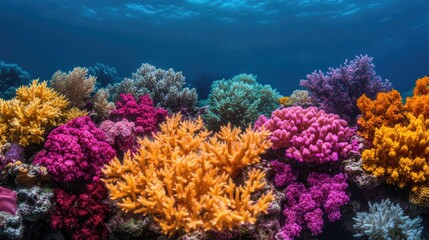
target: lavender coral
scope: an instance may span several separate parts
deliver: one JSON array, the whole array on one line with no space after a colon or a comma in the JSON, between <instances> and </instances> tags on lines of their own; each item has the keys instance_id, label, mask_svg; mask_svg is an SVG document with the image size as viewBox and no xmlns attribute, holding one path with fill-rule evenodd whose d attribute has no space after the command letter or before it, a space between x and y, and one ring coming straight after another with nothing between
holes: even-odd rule
<instances>
[{"instance_id":1,"label":"lavender coral","mask_svg":"<svg viewBox=\"0 0 429 240\"><path fill-rule=\"evenodd\" d=\"M373 58L366 55L361 55L350 61L346 60L344 64L338 68L330 68L326 74L319 70L307 75L307 79L300 81L300 85L310 92L310 96L320 105L320 108L330 113L338 114L342 118L353 123L360 112L356 104L357 99L363 94L374 100L378 92L385 92L391 90L391 83L387 80L383 80L376 73L374 67Z\"/></svg>"},{"instance_id":2,"label":"lavender coral","mask_svg":"<svg viewBox=\"0 0 429 240\"><path fill-rule=\"evenodd\" d=\"M329 114L322 110L318 110L315 106L304 109L300 106L280 109L274 111L269 119L262 115L255 123L255 129L263 127L271 131L271 140L273 149L286 148L285 153L286 157L294 159L300 162L321 163L337 161L341 158L347 157L350 152L357 149L357 144L350 139L355 133L354 129L348 127L346 121L334 114Z\"/></svg>"},{"instance_id":3,"label":"lavender coral","mask_svg":"<svg viewBox=\"0 0 429 240\"><path fill-rule=\"evenodd\" d=\"M307 178L307 185L295 181L297 178L291 171L290 167L285 163L274 161L272 165L275 172L275 183L277 187L284 187L286 184L285 193L286 200L283 212L285 222L278 235L283 239L287 240L299 237L302 230L307 229L314 235L318 235L322 232L324 223L323 217L325 214L330 222L336 221L341 218L340 208L349 202L349 198L345 191L349 185L346 182L346 177L341 173L331 177L326 174L310 173Z\"/></svg>"},{"instance_id":4,"label":"lavender coral","mask_svg":"<svg viewBox=\"0 0 429 240\"><path fill-rule=\"evenodd\" d=\"M196 108L197 100L197 92L193 87L192 89L185 87L185 78L182 74L182 72L176 72L171 68L167 70L159 69L152 65L145 63L132 74L132 78L126 78L121 82L114 85L110 85L108 86L112 99L115 101L119 100L121 94L131 94L137 98L149 94L156 106L166 109L172 112L178 112L183 110L192 111Z\"/></svg>"},{"instance_id":5,"label":"lavender coral","mask_svg":"<svg viewBox=\"0 0 429 240\"><path fill-rule=\"evenodd\" d=\"M109 121L111 120L106 120L101 123L99 127L101 130L105 132L106 136L106 140L110 145L123 152L125 152L130 149L135 149L137 139L134 122L130 122L126 119L122 120L117 122Z\"/></svg>"},{"instance_id":6,"label":"lavender coral","mask_svg":"<svg viewBox=\"0 0 429 240\"><path fill-rule=\"evenodd\" d=\"M74 119L63 125L53 130L48 137L43 150L36 155L34 163L42 165L46 167L53 180L60 183L68 183L76 181L89 181L98 176L101 172L100 168L111 160L115 155L115 151L105 140L105 136L104 132L98 129L92 122L88 116Z\"/></svg>"}]
</instances>

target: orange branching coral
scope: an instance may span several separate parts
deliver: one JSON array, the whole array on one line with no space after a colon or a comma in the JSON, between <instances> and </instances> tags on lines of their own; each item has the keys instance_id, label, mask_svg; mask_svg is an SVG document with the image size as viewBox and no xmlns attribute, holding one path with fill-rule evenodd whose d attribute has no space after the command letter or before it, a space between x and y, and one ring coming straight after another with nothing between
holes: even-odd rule
<instances>
[{"instance_id":1,"label":"orange branching coral","mask_svg":"<svg viewBox=\"0 0 429 240\"><path fill-rule=\"evenodd\" d=\"M429 118L429 76L424 76L426 77L421 78L416 81L416 85L413 91L413 96L406 99L406 103L404 107L407 111L412 113L416 116L422 114L425 118Z\"/></svg>"},{"instance_id":2,"label":"orange branching coral","mask_svg":"<svg viewBox=\"0 0 429 240\"><path fill-rule=\"evenodd\" d=\"M290 98L291 97L285 96L280 98L279 99L279 103L285 106L289 106L293 104Z\"/></svg>"},{"instance_id":3,"label":"orange branching coral","mask_svg":"<svg viewBox=\"0 0 429 240\"><path fill-rule=\"evenodd\" d=\"M396 123L401 123L405 120L405 116L401 98L400 94L397 90L393 90L389 92L382 92L378 93L376 99L372 100L364 94L357 101L357 106L362 112L361 116L358 120L357 123L359 127L358 132L361 136L368 140L372 140L374 136L375 129L384 126L388 126L393 127Z\"/></svg>"},{"instance_id":4,"label":"orange branching coral","mask_svg":"<svg viewBox=\"0 0 429 240\"><path fill-rule=\"evenodd\" d=\"M390 184L396 185L402 188L410 185L414 191L420 186L429 186L429 119L425 119L422 114L417 118L411 114L406 114L410 124L404 125L397 124L393 127L383 126L375 131L373 143L373 148L365 150L362 155L364 169L378 177L382 177Z\"/></svg>"},{"instance_id":5,"label":"orange branching coral","mask_svg":"<svg viewBox=\"0 0 429 240\"><path fill-rule=\"evenodd\" d=\"M86 113L84 112L67 112L68 100L63 96L48 87L46 82L39 83L38 80L34 80L29 86L22 86L17 89L15 98L7 101L0 99L0 127L1 143L10 142L16 142L25 147L31 143L39 143L43 141L43 137L47 130L62 123L70 117Z\"/></svg>"},{"instance_id":6,"label":"orange branching coral","mask_svg":"<svg viewBox=\"0 0 429 240\"><path fill-rule=\"evenodd\" d=\"M221 230L231 229L245 223L254 223L261 212L266 212L269 204L274 198L272 193L263 194L259 199L253 199L252 194L262 189L265 185L265 174L260 170L254 169L249 171L247 180L240 184L235 181L234 177L239 170L249 165L260 161L259 155L267 150L270 146L268 139L269 132L265 131L255 132L249 129L244 132L230 126L225 126L214 136L204 129L201 117L194 121L181 121L181 114L172 116L160 126L161 130L151 139L147 137L139 140L140 148L133 157L127 152L122 162L116 158L103 168L105 183L112 200L116 200L118 205L123 211L146 215L150 214L160 226L165 234L173 234L179 231L190 232L198 230Z\"/></svg>"}]
</instances>

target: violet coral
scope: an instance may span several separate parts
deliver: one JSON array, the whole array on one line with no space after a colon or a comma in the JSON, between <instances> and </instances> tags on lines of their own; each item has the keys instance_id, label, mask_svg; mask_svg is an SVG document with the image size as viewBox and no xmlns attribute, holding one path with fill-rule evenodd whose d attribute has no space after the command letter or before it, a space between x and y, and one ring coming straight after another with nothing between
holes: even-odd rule
<instances>
[{"instance_id":1,"label":"violet coral","mask_svg":"<svg viewBox=\"0 0 429 240\"><path fill-rule=\"evenodd\" d=\"M344 64L338 68L330 68L326 74L319 70L307 75L307 79L300 81L300 85L310 92L310 96L321 106L319 107L329 113L333 113L338 114L342 118L353 123L360 112L356 105L356 101L362 94L366 94L369 98L374 99L377 93L391 90L391 83L387 80L383 81L381 77L376 74L373 58L366 55L361 55L350 61L346 60Z\"/></svg>"},{"instance_id":2,"label":"violet coral","mask_svg":"<svg viewBox=\"0 0 429 240\"><path fill-rule=\"evenodd\" d=\"M270 138L273 149L286 148L285 153L286 157L294 159L300 162L322 163L334 161L347 157L350 152L357 149L357 144L351 138L355 133L354 129L348 127L346 121L334 114L329 114L322 110L319 110L315 107L303 108L298 106L274 110L269 120L262 114L255 124L255 128L264 127L272 132Z\"/></svg>"},{"instance_id":3,"label":"violet coral","mask_svg":"<svg viewBox=\"0 0 429 240\"><path fill-rule=\"evenodd\" d=\"M140 148L133 158L129 153L126 153L122 162L116 158L106 165L103 170L104 176L103 180L110 193L110 198L116 201L118 205L123 211L152 216L162 229L163 233L171 235L179 231L187 232L231 229L245 223L255 223L257 216L261 213L266 211L273 198L272 193L258 195L258 199L252 199L252 194L260 191L265 185L264 172L257 169L250 170L247 174L248 178L240 186L234 181L234 177L245 167L260 161L259 155L265 152L270 146L267 131L253 131L248 129L244 132L230 126L225 126L213 136L203 127L203 120L199 117L196 121L186 120L181 122L181 114L176 114L160 125L161 130L151 138L145 137L139 140Z\"/></svg>"}]
</instances>

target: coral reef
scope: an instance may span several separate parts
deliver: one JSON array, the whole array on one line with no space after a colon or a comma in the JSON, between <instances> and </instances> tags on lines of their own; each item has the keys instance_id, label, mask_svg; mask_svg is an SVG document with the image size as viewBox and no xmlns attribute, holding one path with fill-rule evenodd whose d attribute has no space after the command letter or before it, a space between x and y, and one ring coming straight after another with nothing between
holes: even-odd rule
<instances>
[{"instance_id":1,"label":"coral reef","mask_svg":"<svg viewBox=\"0 0 429 240\"><path fill-rule=\"evenodd\" d=\"M100 182L96 181L86 186L86 192L78 195L70 194L59 188L54 190L54 196L55 206L51 215L51 224L54 229L61 229L71 234L71 240L79 240L83 239L100 240L108 239L109 232L106 226L105 222L109 213L109 209L108 205L104 204L103 200L107 198L107 191Z\"/></svg>"},{"instance_id":2,"label":"coral reef","mask_svg":"<svg viewBox=\"0 0 429 240\"><path fill-rule=\"evenodd\" d=\"M159 124L164 121L168 113L167 111L161 108L155 108L151 99L148 95L141 96L138 100L138 103L135 99L132 94L121 94L119 101L116 102L116 108L111 111L109 118L115 122L120 120L125 119L135 124L135 133L140 136L148 135L156 131Z\"/></svg>"},{"instance_id":3,"label":"coral reef","mask_svg":"<svg viewBox=\"0 0 429 240\"><path fill-rule=\"evenodd\" d=\"M96 85L98 89L99 88L101 87L105 87L109 84L113 84L117 82L118 82L119 78L118 74L115 68L101 63L96 63L96 65L88 68L88 74L95 77L97 81Z\"/></svg>"},{"instance_id":4,"label":"coral reef","mask_svg":"<svg viewBox=\"0 0 429 240\"><path fill-rule=\"evenodd\" d=\"M94 125L88 116L78 118L74 119L52 131L47 138L43 150L36 155L33 162L35 164L39 164L46 167L53 180L59 183L70 183L76 181L91 181L98 178L101 173L101 167L112 159L115 155L115 150L105 141L106 137L104 133Z\"/></svg>"},{"instance_id":5,"label":"coral reef","mask_svg":"<svg viewBox=\"0 0 429 240\"><path fill-rule=\"evenodd\" d=\"M10 240L21 240L23 236L24 232L24 225L23 225L21 217L18 215L13 215L9 213L0 211L0 238Z\"/></svg>"},{"instance_id":6,"label":"coral reef","mask_svg":"<svg viewBox=\"0 0 429 240\"><path fill-rule=\"evenodd\" d=\"M360 212L352 219L356 222L353 226L356 232L355 237L360 237L364 236L371 240L384 239L410 239L416 240L421 239L421 233L423 229L421 225L422 218L418 217L413 219L405 215L399 204L393 204L388 199L381 202L382 203L369 204L369 212Z\"/></svg>"},{"instance_id":7,"label":"coral reef","mask_svg":"<svg viewBox=\"0 0 429 240\"><path fill-rule=\"evenodd\" d=\"M387 126L392 127L396 124L405 122L404 108L402 103L402 99L399 92L397 90L393 90L388 92L381 92L377 94L376 99L372 100L364 94L357 100L357 106L361 112L361 116L357 119L358 129L358 133L363 137L368 140L372 140L374 136L375 129L379 128L382 126Z\"/></svg>"},{"instance_id":8,"label":"coral reef","mask_svg":"<svg viewBox=\"0 0 429 240\"><path fill-rule=\"evenodd\" d=\"M0 172L2 171L7 164L22 160L24 159L23 155L24 149L16 143L5 143L1 149L0 147Z\"/></svg>"},{"instance_id":9,"label":"coral reef","mask_svg":"<svg viewBox=\"0 0 429 240\"><path fill-rule=\"evenodd\" d=\"M67 73L59 71L55 72L52 77L50 83L53 89L67 97L72 107L84 108L87 100L90 98L90 95L93 90L96 83L96 78L92 76L87 77L88 69L80 67L77 67Z\"/></svg>"},{"instance_id":10,"label":"coral reef","mask_svg":"<svg viewBox=\"0 0 429 240\"><path fill-rule=\"evenodd\" d=\"M41 221L48 217L52 209L53 205L52 199L54 195L51 189L44 189L37 186L34 186L30 188L23 188L18 190L17 195L19 210L19 212L23 220L33 222Z\"/></svg>"},{"instance_id":11,"label":"coral reef","mask_svg":"<svg viewBox=\"0 0 429 240\"><path fill-rule=\"evenodd\" d=\"M424 119L422 114L417 118L408 112L407 117L409 123L405 125L398 124L393 127L383 126L375 130L374 140L371 148L365 149L362 154L363 164L363 168L374 175L383 179L388 183L402 188L410 185L415 191L420 185L429 186L429 148L427 147L429 143L429 119Z\"/></svg>"},{"instance_id":12,"label":"coral reef","mask_svg":"<svg viewBox=\"0 0 429 240\"><path fill-rule=\"evenodd\" d=\"M194 88L190 89L185 87L185 78L181 72L176 72L172 69L164 70L155 68L155 66L145 63L132 74L132 78L126 78L121 82L113 85L109 85L108 88L113 101L119 100L121 94L131 94L137 98L148 94L156 106L166 109L172 112L178 112L184 110L195 109L197 102L197 93Z\"/></svg>"},{"instance_id":13,"label":"coral reef","mask_svg":"<svg viewBox=\"0 0 429 240\"><path fill-rule=\"evenodd\" d=\"M24 85L30 83L30 77L29 73L24 70L16 64L8 63L3 62L5 61L0 61L0 98L5 99L9 99L13 98L16 90L19 86Z\"/></svg>"},{"instance_id":14,"label":"coral reef","mask_svg":"<svg viewBox=\"0 0 429 240\"><path fill-rule=\"evenodd\" d=\"M267 131L259 131L255 132L249 129L244 132L230 126L221 127L221 131L210 137L210 132L203 129L203 122L200 117L195 121L186 120L181 121L181 114L175 114L160 125L160 130L152 139L145 137L139 140L140 148L133 158L127 152L122 162L116 158L103 168L104 176L103 180L110 193L110 199L117 201L118 205L123 211L146 215L151 215L161 228L163 233L171 235L182 231L188 233L200 230L216 230L221 231L234 228L245 223L255 223L257 217L260 213L265 212L273 198L272 193L260 194L258 199L253 199L252 195L262 189L265 185L264 172L256 169L249 170L246 178L241 185L234 182L234 177L245 167L260 161L259 155L267 150L270 146Z\"/></svg>"},{"instance_id":15,"label":"coral reef","mask_svg":"<svg viewBox=\"0 0 429 240\"><path fill-rule=\"evenodd\" d=\"M294 106L298 106L307 107L315 104L313 100L309 95L309 92L306 90L294 90L290 96L288 97L283 97L279 99L280 104L284 106L285 107Z\"/></svg>"},{"instance_id":16,"label":"coral reef","mask_svg":"<svg viewBox=\"0 0 429 240\"><path fill-rule=\"evenodd\" d=\"M33 80L30 86L22 86L16 90L16 97L11 100L5 101L0 98L0 144L7 142L15 142L25 147L32 143L40 143L44 141L44 135L52 128L63 123L66 118L68 103L65 97L59 94L47 86L46 82L39 83L38 80Z\"/></svg>"},{"instance_id":17,"label":"coral reef","mask_svg":"<svg viewBox=\"0 0 429 240\"><path fill-rule=\"evenodd\" d=\"M218 131L220 127L229 123L234 127L238 127L245 129L257 119L260 114L268 114L278 107L277 100L281 97L277 91L272 89L270 85L262 85L256 82L256 76L249 74L241 74L227 80L218 80L213 82L208 99L208 108L203 117L207 128L214 131Z\"/></svg>"},{"instance_id":18,"label":"coral reef","mask_svg":"<svg viewBox=\"0 0 429 240\"><path fill-rule=\"evenodd\" d=\"M341 158L347 157L350 152L357 150L357 144L350 139L355 133L354 129L347 127L347 122L334 114L327 114L324 110L319 110L315 107L311 107L304 109L299 106L274 110L269 120L262 114L255 124L255 129L259 129L263 127L271 131L270 141L271 140L273 149L286 148L285 155L300 162L321 163L337 161Z\"/></svg>"},{"instance_id":19,"label":"coral reef","mask_svg":"<svg viewBox=\"0 0 429 240\"><path fill-rule=\"evenodd\" d=\"M424 118L429 119L429 103L428 105L429 99L429 77L425 75L425 77L418 79L415 84L415 88L413 90L413 96L406 98L406 104L404 105L404 109L409 112L413 114L415 116L419 116L420 114L424 116Z\"/></svg>"},{"instance_id":20,"label":"coral reef","mask_svg":"<svg viewBox=\"0 0 429 240\"><path fill-rule=\"evenodd\" d=\"M29 164L22 163L21 161L15 161L15 162L7 164L4 169L2 173L2 178L8 178L12 177L14 179L15 183L19 185L19 186L30 187L37 185L42 185L40 184L46 183L50 181L50 177L47 170L45 166L36 166Z\"/></svg>"},{"instance_id":21,"label":"coral reef","mask_svg":"<svg viewBox=\"0 0 429 240\"><path fill-rule=\"evenodd\" d=\"M366 55L361 55L350 61L346 60L345 63L338 68L330 68L326 74L319 70L307 75L307 79L300 81L300 85L310 92L310 96L321 106L319 107L329 113L333 113L337 114L342 118L353 124L358 116L359 112L356 102L359 97L364 94L373 100L378 92L385 92L391 90L391 83L387 80L383 80L378 76L374 70L375 66L373 62L373 58Z\"/></svg>"}]
</instances>

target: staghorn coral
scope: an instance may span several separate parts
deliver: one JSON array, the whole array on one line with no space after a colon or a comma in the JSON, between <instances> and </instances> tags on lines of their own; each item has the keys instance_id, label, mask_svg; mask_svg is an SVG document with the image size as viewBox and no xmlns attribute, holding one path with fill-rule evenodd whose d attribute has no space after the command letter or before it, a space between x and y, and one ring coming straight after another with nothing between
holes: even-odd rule
<instances>
[{"instance_id":1,"label":"staghorn coral","mask_svg":"<svg viewBox=\"0 0 429 240\"><path fill-rule=\"evenodd\" d=\"M22 86L17 89L15 98L7 101L0 99L0 134L2 142L0 144L4 144L6 141L11 142L16 142L25 147L32 143L39 143L44 141L44 136L48 130L64 122L68 111L73 111L73 109L67 110L68 102L65 97L59 94L47 86L46 82L39 83L38 79L33 81L30 86Z\"/></svg>"},{"instance_id":2,"label":"staghorn coral","mask_svg":"<svg viewBox=\"0 0 429 240\"><path fill-rule=\"evenodd\" d=\"M300 81L300 85L310 92L310 96L321 106L319 107L329 113L334 113L340 115L340 117L354 124L355 118L359 115L359 110L356 105L356 100L364 93L371 99L375 98L377 93L391 90L391 83L387 80L383 80L376 74L374 62L372 62L373 58L366 55L361 55L350 61L346 60L344 64L338 68L330 68L326 74L319 70L307 75L307 79Z\"/></svg>"},{"instance_id":3,"label":"staghorn coral","mask_svg":"<svg viewBox=\"0 0 429 240\"><path fill-rule=\"evenodd\" d=\"M372 240L387 239L397 240L402 239L413 240L417 240L421 239L421 235L423 228L421 225L422 219L419 217L412 219L405 215L399 204L392 204L389 199L381 201L381 203L369 204L369 212L358 212L353 219L355 222L353 226L356 232L355 237L367 237L366 239Z\"/></svg>"},{"instance_id":4,"label":"staghorn coral","mask_svg":"<svg viewBox=\"0 0 429 240\"><path fill-rule=\"evenodd\" d=\"M59 71L55 72L50 81L50 83L53 89L62 94L68 98L72 107L76 107L81 108L85 107L86 102L85 101L90 98L90 95L93 90L96 83L96 78L92 76L87 77L88 69L80 67L77 67L67 73Z\"/></svg>"},{"instance_id":5,"label":"staghorn coral","mask_svg":"<svg viewBox=\"0 0 429 240\"><path fill-rule=\"evenodd\" d=\"M196 108L197 100L197 93L194 88L190 89L185 87L185 78L182 74L182 72L176 72L171 68L167 70L159 69L152 65L145 63L132 74L132 78L126 78L121 82L114 85L109 85L108 88L113 101L118 101L120 97L120 94L131 94L137 98L148 94L158 108L159 106L172 112L178 112L183 110L192 111Z\"/></svg>"},{"instance_id":6,"label":"staghorn coral","mask_svg":"<svg viewBox=\"0 0 429 240\"><path fill-rule=\"evenodd\" d=\"M161 131L154 135L153 140L146 137L138 141L141 147L133 158L127 153L121 163L117 157L103 169L105 184L110 193L110 199L117 201L118 205L123 211L152 216L162 229L163 233L171 235L181 230L187 233L199 230L221 230L231 229L245 223L255 223L257 216L262 212L266 212L268 206L273 199L272 193L260 195L259 199L253 199L252 194L262 189L265 185L264 172L254 169L249 171L247 180L240 184L234 183L234 178L240 170L249 165L260 161L259 155L267 150L271 144L267 141L268 131L253 132L249 128L244 132L230 126L222 127L221 131L210 137L210 132L204 130L202 119L181 121L181 114L176 114L160 125Z\"/></svg>"},{"instance_id":7,"label":"staghorn coral","mask_svg":"<svg viewBox=\"0 0 429 240\"><path fill-rule=\"evenodd\" d=\"M260 114L268 114L272 111L277 108L277 102L280 97L279 93L269 85L262 85L256 82L256 76L249 74L240 74L231 79L214 81L212 85L208 100L208 108L203 117L207 128L214 131L218 131L220 127L229 123L234 127L238 127L245 129L257 119Z\"/></svg>"},{"instance_id":8,"label":"staghorn coral","mask_svg":"<svg viewBox=\"0 0 429 240\"><path fill-rule=\"evenodd\" d=\"M409 186L414 190L421 186L429 186L429 129L429 119L425 119L422 114L417 118L408 112L407 117L409 122L406 126L398 124L393 127L383 126L376 130L375 133L372 148L364 150L362 154L363 164L364 170L370 172L376 176L380 177L390 184L396 185L401 188Z\"/></svg>"},{"instance_id":9,"label":"staghorn coral","mask_svg":"<svg viewBox=\"0 0 429 240\"><path fill-rule=\"evenodd\" d=\"M404 108L402 103L402 99L399 92L397 90L393 90L388 92L382 92L378 93L376 99L372 100L364 94L357 100L357 106L362 113L357 121L358 127L358 133L363 137L368 140L372 140L374 136L375 129L379 128L382 126L388 126L392 127L396 124L405 122Z\"/></svg>"},{"instance_id":10,"label":"staghorn coral","mask_svg":"<svg viewBox=\"0 0 429 240\"><path fill-rule=\"evenodd\" d=\"M60 183L70 183L78 181L92 181L97 179L101 173L101 167L112 159L115 155L115 150L105 141L106 137L104 133L94 125L88 116L77 118L51 131L44 146L44 149L35 156L33 163L45 166L54 181Z\"/></svg>"},{"instance_id":11,"label":"staghorn coral","mask_svg":"<svg viewBox=\"0 0 429 240\"><path fill-rule=\"evenodd\" d=\"M411 97L406 98L406 104L404 105L404 109L409 112L416 116L422 114L425 118L429 119L429 104L428 106L429 98L429 76L424 76L426 77L421 78L416 81L414 90L413 91L413 96Z\"/></svg>"},{"instance_id":12,"label":"staghorn coral","mask_svg":"<svg viewBox=\"0 0 429 240\"><path fill-rule=\"evenodd\" d=\"M286 157L294 159L300 162L318 163L322 163L334 161L347 157L350 152L357 150L357 143L350 138L356 133L352 128L347 127L347 122L334 114L329 114L322 110L318 110L315 106L304 109L299 106L274 110L269 119L262 115L255 123L255 129L259 129L260 127L264 127L272 132L270 137L273 149L286 148L285 153Z\"/></svg>"}]
</instances>

